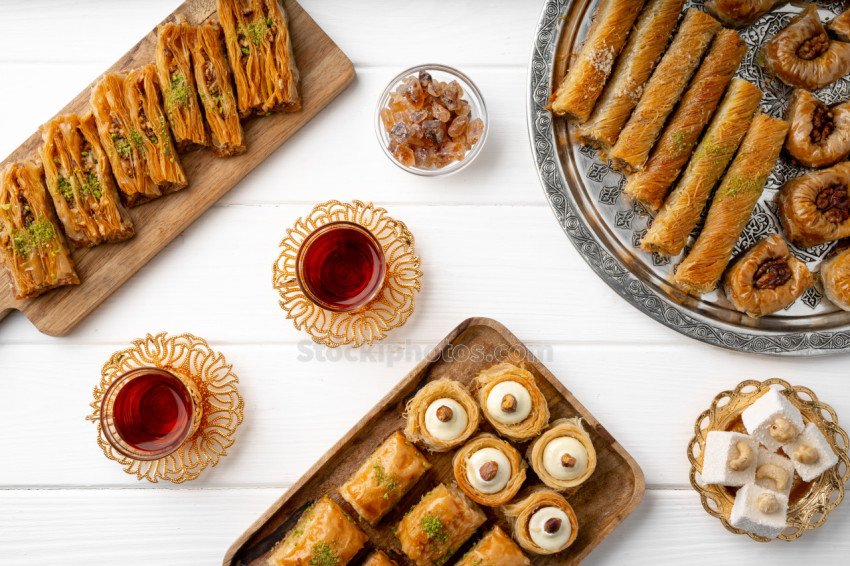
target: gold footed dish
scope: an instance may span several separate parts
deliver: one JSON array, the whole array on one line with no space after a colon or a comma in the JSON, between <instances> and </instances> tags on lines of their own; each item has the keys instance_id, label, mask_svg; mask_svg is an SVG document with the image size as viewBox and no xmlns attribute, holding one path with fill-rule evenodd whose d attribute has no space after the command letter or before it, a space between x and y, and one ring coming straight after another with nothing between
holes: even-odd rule
<instances>
[{"instance_id":1,"label":"gold footed dish","mask_svg":"<svg viewBox=\"0 0 850 566\"><path fill-rule=\"evenodd\" d=\"M121 464L125 472L154 483L161 479L180 484L195 479L208 467L215 467L233 444L236 430L243 420L244 402L237 389L238 379L222 354L214 351L204 339L188 334L170 336L163 332L133 341L132 347L114 353L103 366L101 383L93 389L92 413L85 418L98 426L98 443L106 457ZM109 400L114 398L112 386L138 370L161 371L172 375L186 386L191 398L191 428L189 434L178 446L167 453L146 458L141 452L130 449L120 440Z\"/></svg>"},{"instance_id":2,"label":"gold footed dish","mask_svg":"<svg viewBox=\"0 0 850 566\"><path fill-rule=\"evenodd\" d=\"M332 200L316 205L305 218L298 219L280 243L281 252L273 267L273 286L280 296L280 306L298 329L304 331L316 342L332 348L344 345L357 347L384 339L389 331L403 325L413 312L415 295L421 288L420 258L415 254L413 236L404 223L389 216L386 210L360 201L348 203ZM377 239L385 256L386 274L383 286L374 298L360 308L341 312L323 308L307 296L298 281L298 257L302 244L318 229L328 224L339 222L354 223L366 229Z\"/></svg>"},{"instance_id":3,"label":"gold footed dish","mask_svg":"<svg viewBox=\"0 0 850 566\"><path fill-rule=\"evenodd\" d=\"M845 485L850 477L850 459L847 452L850 442L847 432L838 424L838 418L833 408L819 400L812 390L802 386L793 386L780 378L772 378L764 381L750 380L743 381L733 390L723 391L715 397L709 409L700 414L695 423L695 435L688 445L688 457L691 464L690 481L693 488L699 493L702 504L707 513L718 518L727 530L736 534L744 534L759 542L768 542L772 539L756 535L734 527L730 524L729 520L735 497L735 488L703 484L700 477L707 434L711 430L745 432L740 414L774 384L802 414L805 421L815 424L824 435L839 459L838 463L811 482L805 482L796 476L790 495L786 529L777 537L781 540L793 541L808 531L820 527L826 520L830 512L840 504L845 494Z\"/></svg>"}]
</instances>

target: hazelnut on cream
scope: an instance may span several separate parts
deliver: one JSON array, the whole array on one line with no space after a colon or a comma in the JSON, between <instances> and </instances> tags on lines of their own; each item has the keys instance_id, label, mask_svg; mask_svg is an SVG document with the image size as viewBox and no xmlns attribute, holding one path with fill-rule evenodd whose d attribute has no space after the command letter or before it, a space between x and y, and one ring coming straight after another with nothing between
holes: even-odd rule
<instances>
[{"instance_id":1,"label":"hazelnut on cream","mask_svg":"<svg viewBox=\"0 0 850 566\"><path fill-rule=\"evenodd\" d=\"M436 400L430 404L426 410L425 417L425 427L432 436L442 441L451 441L456 439L462 435L466 428L468 423L468 416L463 406L452 398L442 398Z\"/></svg>"},{"instance_id":2,"label":"hazelnut on cream","mask_svg":"<svg viewBox=\"0 0 850 566\"><path fill-rule=\"evenodd\" d=\"M521 384L515 381L504 381L495 385L490 391L486 401L486 411L490 417L503 424L513 424L520 423L528 417L532 409L532 399L528 390Z\"/></svg>"}]
</instances>

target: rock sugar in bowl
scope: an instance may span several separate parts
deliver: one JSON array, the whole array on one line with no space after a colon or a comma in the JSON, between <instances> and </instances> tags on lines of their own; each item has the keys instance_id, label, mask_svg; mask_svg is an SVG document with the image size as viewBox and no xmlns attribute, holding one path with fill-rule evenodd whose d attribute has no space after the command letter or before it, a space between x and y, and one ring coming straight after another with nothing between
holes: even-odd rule
<instances>
[{"instance_id":1,"label":"rock sugar in bowl","mask_svg":"<svg viewBox=\"0 0 850 566\"><path fill-rule=\"evenodd\" d=\"M425 176L443 175L456 172L470 163L480 151L485 141L487 122L486 109L479 91L469 78L454 69L438 65L424 65L406 70L391 81L380 98L376 115L376 128L379 140L386 154L405 171Z\"/></svg>"}]
</instances>

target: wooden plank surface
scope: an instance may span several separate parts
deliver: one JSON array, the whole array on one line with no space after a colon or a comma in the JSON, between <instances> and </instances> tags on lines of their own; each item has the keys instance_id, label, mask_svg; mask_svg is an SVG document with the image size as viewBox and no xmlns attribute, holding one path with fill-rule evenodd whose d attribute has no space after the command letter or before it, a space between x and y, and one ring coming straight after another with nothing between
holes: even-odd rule
<instances>
[{"instance_id":1,"label":"wooden plank surface","mask_svg":"<svg viewBox=\"0 0 850 566\"><path fill-rule=\"evenodd\" d=\"M65 335L217 200L327 105L354 79L353 65L295 0L286 0L285 7L288 15L295 56L301 75L302 111L290 114L278 114L249 121L244 125L248 151L242 155L221 160L205 149L184 155L182 161L191 185L187 189L130 210L136 229L136 236L127 242L74 251L74 256L81 281L80 285L60 288L30 300L15 301L7 272L0 273L0 320L13 308L22 311L40 331L52 335ZM156 42L156 30L153 30L111 67L109 71L130 69L152 61ZM200 24L215 14L215 0L188 0L164 20L171 21L180 14L193 24ZM24 159L37 150L42 140L37 131L0 165L0 170L9 161ZM84 112L88 105L90 87L86 88L58 113Z\"/></svg>"},{"instance_id":2,"label":"wooden plank surface","mask_svg":"<svg viewBox=\"0 0 850 566\"><path fill-rule=\"evenodd\" d=\"M224 566L263 566L275 543L281 539L308 505L328 493L336 498L336 489L357 471L365 459L392 433L404 427L403 411L409 399L428 382L448 377L467 385L482 370L505 358L511 352L516 353L528 366L547 401L553 422L565 418L582 417L598 458L595 473L568 498L578 518L578 537L569 549L552 556L532 556L532 563L541 566L578 564L606 538L640 504L645 488L643 473L635 461L611 435L528 349L499 322L485 318L472 318L463 322L454 329L380 402L273 505L231 546L223 561ZM450 485L454 482L452 460L455 450L440 454L428 453L431 469L376 526L360 523L374 547L392 550L405 563L394 529L407 510L439 483ZM495 523L510 532L509 524L499 509L482 508L488 518L486 529ZM529 468L525 489L541 484ZM529 443L513 443L521 453L525 454ZM480 431L494 432L483 418ZM339 500L355 518L357 513L349 504ZM480 353L475 356L453 355L460 351ZM457 549L456 556L463 555L463 549Z\"/></svg>"}]
</instances>

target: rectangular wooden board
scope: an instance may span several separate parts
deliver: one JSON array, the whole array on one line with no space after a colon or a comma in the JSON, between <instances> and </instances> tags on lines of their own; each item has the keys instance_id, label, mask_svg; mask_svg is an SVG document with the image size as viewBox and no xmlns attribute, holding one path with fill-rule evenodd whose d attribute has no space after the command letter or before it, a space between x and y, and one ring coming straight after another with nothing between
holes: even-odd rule
<instances>
[{"instance_id":1,"label":"rectangular wooden board","mask_svg":"<svg viewBox=\"0 0 850 566\"><path fill-rule=\"evenodd\" d=\"M300 112L256 118L244 123L248 150L244 155L228 158L217 158L207 149L183 155L182 161L191 185L186 189L132 209L130 213L136 226L136 235L130 241L74 251L74 256L81 281L79 286L56 289L34 299L16 302L6 270L0 267L0 320L13 309L21 311L41 332L52 335L65 335L222 196L318 113L350 84L354 77L353 64L295 0L282 0L288 16L296 62L300 70L303 107ZM127 70L153 61L157 35L155 28L108 70ZM164 21L172 21L181 13L191 24L199 24L215 16L216 0L187 0ZM0 169L9 161L26 159L41 147L41 134L36 132L0 164ZM56 115L87 111L90 86L78 95Z\"/></svg>"},{"instance_id":2,"label":"rectangular wooden board","mask_svg":"<svg viewBox=\"0 0 850 566\"><path fill-rule=\"evenodd\" d=\"M635 461L543 364L538 361L524 345L500 323L486 318L470 318L456 328L342 439L332 448L285 494L272 505L228 550L223 561L224 566L263 566L271 549L294 525L303 510L313 501L328 493L356 519L356 511L338 496L337 490L388 435L404 427L403 411L407 401L427 382L446 377L468 384L479 371L504 359L511 351L526 361L548 401L553 421L561 418L580 416L584 421L598 455L597 467L592 477L574 493L567 496L577 515L580 533L573 545L562 553L548 557L530 557L535 565L546 566L578 564L618 526L640 503L645 487L643 473ZM375 528L360 520L360 525L369 536L370 542L363 554L374 547L389 550L400 564L410 564L402 556L393 530L404 515L422 496L439 483L453 484L452 453L426 455L433 466L426 475ZM489 520L468 543L452 558L452 564L494 523L511 532L499 510L485 509ZM530 468L525 487L541 484ZM516 445L523 455L529 443ZM491 431L488 424L482 419L482 430ZM309 424L305 424L305 434L309 434ZM358 565L359 555L352 563Z\"/></svg>"}]
</instances>

